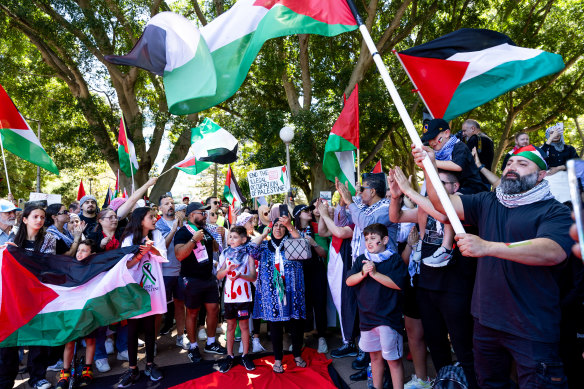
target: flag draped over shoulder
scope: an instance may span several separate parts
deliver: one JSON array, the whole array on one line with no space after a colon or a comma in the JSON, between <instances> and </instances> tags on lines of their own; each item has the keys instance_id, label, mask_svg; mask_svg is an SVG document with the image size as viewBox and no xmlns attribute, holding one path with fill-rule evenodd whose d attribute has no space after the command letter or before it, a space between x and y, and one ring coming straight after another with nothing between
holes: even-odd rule
<instances>
[{"instance_id":1,"label":"flag draped over shoulder","mask_svg":"<svg viewBox=\"0 0 584 389\"><path fill-rule=\"evenodd\" d=\"M236 180L235 176L232 171L231 166L229 166L227 173L223 192L224 196L232 206L236 207L240 207L246 200L241 191Z\"/></svg>"},{"instance_id":2,"label":"flag draped over shoulder","mask_svg":"<svg viewBox=\"0 0 584 389\"><path fill-rule=\"evenodd\" d=\"M131 177L138 169L138 163L133 143L129 138L127 132L127 130L124 119L122 116L120 123L119 133L118 140L118 153L119 159L120 169L127 177Z\"/></svg>"},{"instance_id":3,"label":"flag draped over shoulder","mask_svg":"<svg viewBox=\"0 0 584 389\"><path fill-rule=\"evenodd\" d=\"M0 250L0 338L0 347L33 345L46 346L60 345L84 336L99 327L142 314L151 310L150 296L134 279L126 266L127 259L139 250L138 246L131 246L93 255L80 262L69 256L33 253L9 245L6 249Z\"/></svg>"},{"instance_id":4,"label":"flag draped over shoulder","mask_svg":"<svg viewBox=\"0 0 584 389\"><path fill-rule=\"evenodd\" d=\"M396 53L433 117L442 118L448 121L507 92L543 77L557 72L565 67L561 55L534 49L519 47L507 36L501 33L484 29L472 29L464 28L456 31L424 44Z\"/></svg>"},{"instance_id":5,"label":"flag draped over shoulder","mask_svg":"<svg viewBox=\"0 0 584 389\"><path fill-rule=\"evenodd\" d=\"M155 16L148 24L143 36L131 52L125 56L105 56L112 63L138 66L159 74L164 74L164 81L170 113L181 115L199 112L219 104L234 94L245 80L247 73L265 41L278 37L295 34L316 34L326 36L334 36L357 28L357 24L345 0L239 0L227 11L202 28L200 33L183 28L179 32L177 27L189 23L188 21L175 24L155 21L162 13ZM192 48L193 44L188 45L190 33L193 41L199 42L199 47ZM186 63L176 72L173 62ZM181 54L182 50L189 51L190 55ZM175 57L184 58L179 62ZM206 46L202 47L202 42L206 42Z\"/></svg>"},{"instance_id":6,"label":"flag draped over shoulder","mask_svg":"<svg viewBox=\"0 0 584 389\"><path fill-rule=\"evenodd\" d=\"M349 98L345 100L345 104L339 117L335 123L327 140L325 147L323 162L323 171L327 179L334 182L336 176L343 183L347 182L350 191L354 196L355 192L355 152L359 147L359 122L358 99L358 85L356 85Z\"/></svg>"},{"instance_id":7,"label":"flag draped over shoulder","mask_svg":"<svg viewBox=\"0 0 584 389\"><path fill-rule=\"evenodd\" d=\"M19 157L43 168L55 174L59 175L58 169L52 160L42 146L38 138L30 128L24 118L18 110L6 91L0 86L0 134L4 148Z\"/></svg>"}]
</instances>

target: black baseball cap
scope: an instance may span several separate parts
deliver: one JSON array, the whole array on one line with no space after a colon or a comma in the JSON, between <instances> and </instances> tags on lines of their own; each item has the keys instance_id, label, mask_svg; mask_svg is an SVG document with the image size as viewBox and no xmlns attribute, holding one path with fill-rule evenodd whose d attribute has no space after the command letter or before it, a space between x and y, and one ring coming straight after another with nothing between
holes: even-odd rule
<instances>
[{"instance_id":1,"label":"black baseball cap","mask_svg":"<svg viewBox=\"0 0 584 389\"><path fill-rule=\"evenodd\" d=\"M209 210L211 207L209 205L205 205L199 202L191 202L187 207L186 212L186 216L190 215L191 212L198 210Z\"/></svg>"},{"instance_id":2,"label":"black baseball cap","mask_svg":"<svg viewBox=\"0 0 584 389\"><path fill-rule=\"evenodd\" d=\"M296 217L301 212L306 209L310 211L314 210L316 206L312 205L300 204L301 205L296 205L293 210L293 217Z\"/></svg>"},{"instance_id":3,"label":"black baseball cap","mask_svg":"<svg viewBox=\"0 0 584 389\"><path fill-rule=\"evenodd\" d=\"M448 122L442 119L432 119L424 125L423 134L421 138L422 142L427 142L430 140L435 138L439 133L450 129Z\"/></svg>"}]
</instances>

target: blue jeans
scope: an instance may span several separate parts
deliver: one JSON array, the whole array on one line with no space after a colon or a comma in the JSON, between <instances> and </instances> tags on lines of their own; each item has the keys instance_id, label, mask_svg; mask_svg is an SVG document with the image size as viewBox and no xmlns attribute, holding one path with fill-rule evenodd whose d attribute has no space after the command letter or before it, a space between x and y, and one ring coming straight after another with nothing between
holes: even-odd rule
<instances>
[{"instance_id":1,"label":"blue jeans","mask_svg":"<svg viewBox=\"0 0 584 389\"><path fill-rule=\"evenodd\" d=\"M510 376L512 359L516 361L519 388L524 389L568 389L567 383L559 353L559 344L533 341L481 325L475 318L473 343L474 351L475 369L480 389L501 388L511 388Z\"/></svg>"},{"instance_id":2,"label":"blue jeans","mask_svg":"<svg viewBox=\"0 0 584 389\"><path fill-rule=\"evenodd\" d=\"M102 359L107 359L107 354L105 349L106 331L106 327L101 327L98 332L96 339L96 350L94 360ZM125 351L128 349L128 330L127 326L122 326L118 324L117 326L115 344L118 352Z\"/></svg>"}]
</instances>

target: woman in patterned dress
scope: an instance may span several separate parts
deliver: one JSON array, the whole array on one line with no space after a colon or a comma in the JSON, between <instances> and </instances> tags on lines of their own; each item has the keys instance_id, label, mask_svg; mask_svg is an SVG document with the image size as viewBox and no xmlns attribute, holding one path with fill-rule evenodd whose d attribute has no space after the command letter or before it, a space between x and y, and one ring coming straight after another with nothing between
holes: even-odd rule
<instances>
[{"instance_id":1,"label":"woman in patterned dress","mask_svg":"<svg viewBox=\"0 0 584 389\"><path fill-rule=\"evenodd\" d=\"M268 228L264 229L263 234L253 239L250 245L251 256L259 261L259 266L253 317L262 319L268 322L270 326L270 334L275 356L274 372L279 373L285 372L282 365L283 351L283 326L285 322L292 335L293 353L297 367L306 367L306 363L301 356L304 327L304 320L306 316L304 279L302 263L298 261L292 261L285 258L284 242L290 237L300 238L300 234L292 225L289 217L283 216L273 220L273 232Z\"/></svg>"}]
</instances>

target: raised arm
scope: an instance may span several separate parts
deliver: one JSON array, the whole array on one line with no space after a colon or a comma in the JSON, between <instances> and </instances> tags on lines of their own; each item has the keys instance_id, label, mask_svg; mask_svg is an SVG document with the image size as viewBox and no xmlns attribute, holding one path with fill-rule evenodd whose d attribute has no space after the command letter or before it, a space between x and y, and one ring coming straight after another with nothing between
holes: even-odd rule
<instances>
[{"instance_id":1,"label":"raised arm","mask_svg":"<svg viewBox=\"0 0 584 389\"><path fill-rule=\"evenodd\" d=\"M157 182L157 177L151 177L144 185L139 188L130 196L126 202L119 207L116 213L118 218L122 219L126 217L132 210L137 201L143 197L149 187L153 186Z\"/></svg>"}]
</instances>

